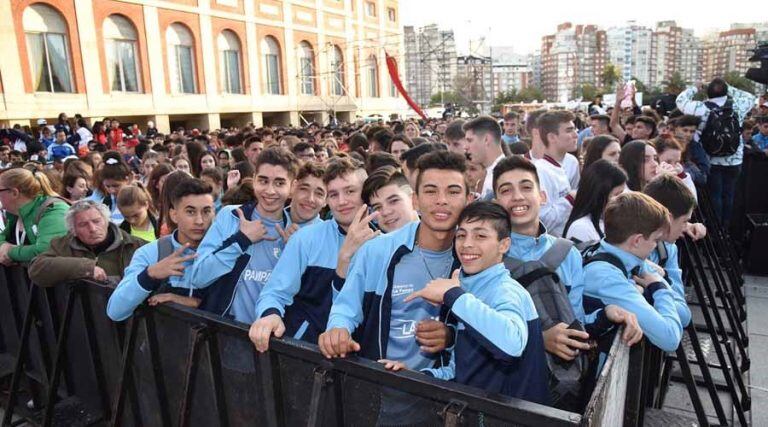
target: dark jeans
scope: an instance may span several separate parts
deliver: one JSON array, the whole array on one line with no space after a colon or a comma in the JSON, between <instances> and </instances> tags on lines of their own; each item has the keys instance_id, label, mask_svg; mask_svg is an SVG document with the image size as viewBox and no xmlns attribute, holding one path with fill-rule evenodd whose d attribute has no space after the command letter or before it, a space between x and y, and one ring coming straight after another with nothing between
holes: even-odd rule
<instances>
[{"instance_id":1,"label":"dark jeans","mask_svg":"<svg viewBox=\"0 0 768 427\"><path fill-rule=\"evenodd\" d=\"M715 213L723 226L727 227L730 223L737 180L742 166L730 166L712 165L709 173L708 184L710 195Z\"/></svg>"}]
</instances>

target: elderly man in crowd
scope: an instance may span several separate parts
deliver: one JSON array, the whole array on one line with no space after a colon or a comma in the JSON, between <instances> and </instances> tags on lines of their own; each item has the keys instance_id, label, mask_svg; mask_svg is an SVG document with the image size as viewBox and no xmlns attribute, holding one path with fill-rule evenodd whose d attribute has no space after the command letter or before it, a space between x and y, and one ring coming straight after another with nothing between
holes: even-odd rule
<instances>
[{"instance_id":1,"label":"elderly man in crowd","mask_svg":"<svg viewBox=\"0 0 768 427\"><path fill-rule=\"evenodd\" d=\"M66 215L67 235L54 239L47 251L37 256L29 266L29 274L32 281L38 285L47 287L71 280L86 279L105 281L111 276L121 277L124 270L130 262L134 252L145 242L130 235L109 221L110 213L106 205L90 200L81 200L72 205Z\"/></svg>"}]
</instances>

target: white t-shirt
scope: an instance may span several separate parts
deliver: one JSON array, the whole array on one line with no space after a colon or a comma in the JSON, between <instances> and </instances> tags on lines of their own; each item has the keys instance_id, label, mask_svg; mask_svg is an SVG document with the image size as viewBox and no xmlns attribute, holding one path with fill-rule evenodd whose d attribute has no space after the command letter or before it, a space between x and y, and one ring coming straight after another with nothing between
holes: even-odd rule
<instances>
[{"instance_id":1,"label":"white t-shirt","mask_svg":"<svg viewBox=\"0 0 768 427\"><path fill-rule=\"evenodd\" d=\"M570 183L565 170L555 161L548 156L543 157L545 158L533 160L534 165L536 166L541 188L546 193L547 201L541 208L540 215L540 219L550 234L560 237L572 209L572 202L568 196L571 191Z\"/></svg>"},{"instance_id":2,"label":"white t-shirt","mask_svg":"<svg viewBox=\"0 0 768 427\"><path fill-rule=\"evenodd\" d=\"M481 198L483 200L488 200L492 199L494 194L493 183L493 170L500 161L506 157L502 154L494 160L494 162L486 169L486 173L485 178L483 184Z\"/></svg>"},{"instance_id":3,"label":"white t-shirt","mask_svg":"<svg viewBox=\"0 0 768 427\"><path fill-rule=\"evenodd\" d=\"M599 233L595 228L590 215L585 216L580 218L573 222L568 229L567 233L564 237L568 239L576 240L583 242L599 241L601 238ZM604 231L604 223L602 219L600 219L599 224L601 231Z\"/></svg>"},{"instance_id":4,"label":"white t-shirt","mask_svg":"<svg viewBox=\"0 0 768 427\"><path fill-rule=\"evenodd\" d=\"M568 177L571 189L575 190L578 189L578 185L580 180L580 164L578 158L570 153L566 153L564 160L563 158L562 166L565 170Z\"/></svg>"}]
</instances>

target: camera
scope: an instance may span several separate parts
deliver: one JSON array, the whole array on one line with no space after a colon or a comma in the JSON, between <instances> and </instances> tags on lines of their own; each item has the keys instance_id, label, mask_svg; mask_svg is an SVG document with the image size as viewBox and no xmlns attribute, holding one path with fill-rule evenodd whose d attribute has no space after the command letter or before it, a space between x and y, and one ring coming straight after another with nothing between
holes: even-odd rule
<instances>
[{"instance_id":1,"label":"camera","mask_svg":"<svg viewBox=\"0 0 768 427\"><path fill-rule=\"evenodd\" d=\"M753 54L749 61L752 62L760 62L760 68L750 68L746 73L746 78L755 82L768 85L768 42L763 42L756 48L752 50Z\"/></svg>"}]
</instances>

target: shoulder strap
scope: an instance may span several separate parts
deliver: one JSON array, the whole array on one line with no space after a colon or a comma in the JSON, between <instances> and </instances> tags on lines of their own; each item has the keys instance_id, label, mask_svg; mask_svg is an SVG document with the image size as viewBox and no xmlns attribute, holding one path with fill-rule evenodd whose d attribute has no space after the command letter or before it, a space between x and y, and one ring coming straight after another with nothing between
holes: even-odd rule
<instances>
[{"instance_id":1,"label":"shoulder strap","mask_svg":"<svg viewBox=\"0 0 768 427\"><path fill-rule=\"evenodd\" d=\"M34 223L37 224L48 208L58 201L65 203L69 206L70 204L68 201L58 196L48 196L37 209L34 219Z\"/></svg>"},{"instance_id":2,"label":"shoulder strap","mask_svg":"<svg viewBox=\"0 0 768 427\"><path fill-rule=\"evenodd\" d=\"M594 262L606 262L621 270L625 277L629 277L628 273L622 261L616 256L612 254L605 252L601 252L591 256L585 260L584 265L585 266Z\"/></svg>"},{"instance_id":3,"label":"shoulder strap","mask_svg":"<svg viewBox=\"0 0 768 427\"><path fill-rule=\"evenodd\" d=\"M503 262L506 269L511 273L518 269L519 268L524 264L524 262L512 257L505 256L503 258Z\"/></svg>"},{"instance_id":4,"label":"shoulder strap","mask_svg":"<svg viewBox=\"0 0 768 427\"><path fill-rule=\"evenodd\" d=\"M158 256L157 260L158 262L169 256L173 253L174 249L173 247L172 236L168 235L161 238L157 240L158 250Z\"/></svg>"},{"instance_id":5,"label":"shoulder strap","mask_svg":"<svg viewBox=\"0 0 768 427\"><path fill-rule=\"evenodd\" d=\"M664 243L665 242L659 241L657 244L656 250L657 250L659 257L659 266L663 267L664 269L667 262L669 257L667 249Z\"/></svg>"},{"instance_id":6,"label":"shoulder strap","mask_svg":"<svg viewBox=\"0 0 768 427\"><path fill-rule=\"evenodd\" d=\"M540 260L541 263L552 271L555 271L564 261L567 257L572 247L574 247L574 242L563 238L557 238L552 247L546 251Z\"/></svg>"}]
</instances>

